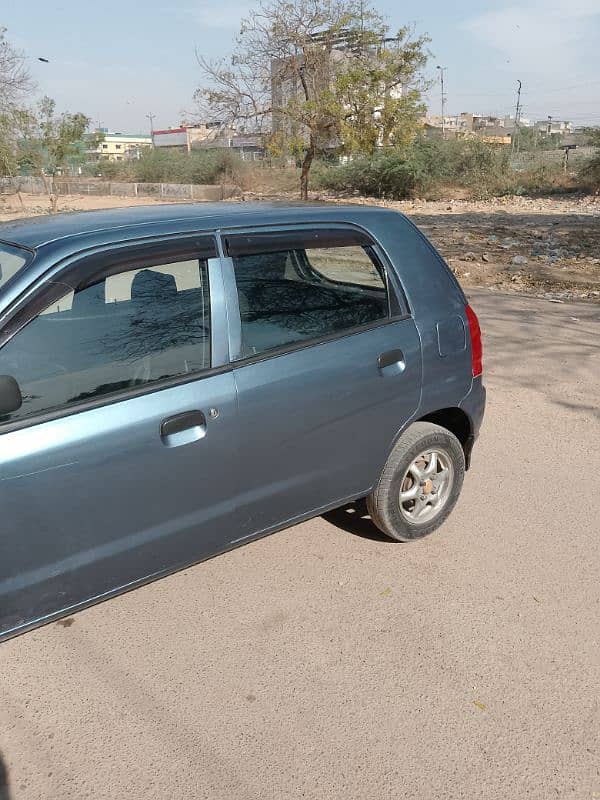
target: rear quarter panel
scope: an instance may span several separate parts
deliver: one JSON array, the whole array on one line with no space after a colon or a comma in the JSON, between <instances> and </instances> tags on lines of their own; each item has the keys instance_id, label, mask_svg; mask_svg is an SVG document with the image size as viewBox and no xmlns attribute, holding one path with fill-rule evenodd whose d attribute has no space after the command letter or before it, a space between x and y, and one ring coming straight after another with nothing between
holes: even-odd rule
<instances>
[{"instance_id":1,"label":"rear quarter panel","mask_svg":"<svg viewBox=\"0 0 600 800\"><path fill-rule=\"evenodd\" d=\"M413 418L418 418L439 409L456 407L470 390L472 382L470 340L465 310L466 298L444 261L425 237L408 219L394 212L380 211L370 222L369 226L385 251L405 294L421 340L423 364L421 402Z\"/></svg>"}]
</instances>

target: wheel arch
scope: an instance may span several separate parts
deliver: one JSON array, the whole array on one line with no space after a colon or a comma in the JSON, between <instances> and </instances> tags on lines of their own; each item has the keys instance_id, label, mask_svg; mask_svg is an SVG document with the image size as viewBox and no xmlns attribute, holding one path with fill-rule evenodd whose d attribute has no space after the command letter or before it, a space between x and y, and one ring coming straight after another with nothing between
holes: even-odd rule
<instances>
[{"instance_id":1,"label":"wheel arch","mask_svg":"<svg viewBox=\"0 0 600 800\"><path fill-rule=\"evenodd\" d=\"M433 423L448 430L458 439L462 446L465 456L466 469L470 467L470 460L474 439L473 428L471 420L467 413L459 407L448 407L431 412L412 422L420 421Z\"/></svg>"}]
</instances>

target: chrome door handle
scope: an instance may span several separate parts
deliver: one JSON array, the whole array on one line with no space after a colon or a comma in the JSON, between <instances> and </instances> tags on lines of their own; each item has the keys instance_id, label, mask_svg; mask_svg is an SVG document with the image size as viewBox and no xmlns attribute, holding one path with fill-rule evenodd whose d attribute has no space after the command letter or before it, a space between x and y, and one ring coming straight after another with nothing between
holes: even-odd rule
<instances>
[{"instance_id":1,"label":"chrome door handle","mask_svg":"<svg viewBox=\"0 0 600 800\"><path fill-rule=\"evenodd\" d=\"M194 411L186 412L163 420L160 426L160 438L164 445L170 447L174 447L190 443L203 438L206 434L206 418L203 412L194 409Z\"/></svg>"},{"instance_id":2,"label":"chrome door handle","mask_svg":"<svg viewBox=\"0 0 600 800\"><path fill-rule=\"evenodd\" d=\"M406 365L403 351L400 349L392 349L379 355L377 362L378 368L382 374L397 374L403 372Z\"/></svg>"}]
</instances>

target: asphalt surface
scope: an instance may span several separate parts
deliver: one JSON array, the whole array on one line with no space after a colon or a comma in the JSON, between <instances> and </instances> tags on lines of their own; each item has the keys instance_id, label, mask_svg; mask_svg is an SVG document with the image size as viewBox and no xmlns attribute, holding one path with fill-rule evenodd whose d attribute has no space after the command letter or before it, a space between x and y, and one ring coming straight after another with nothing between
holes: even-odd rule
<instances>
[{"instance_id":1,"label":"asphalt surface","mask_svg":"<svg viewBox=\"0 0 600 800\"><path fill-rule=\"evenodd\" d=\"M502 798L600 798L600 411L600 307L471 292L485 332L488 413L459 505L442 531L417 544L401 545L385 541L357 511L339 511L264 539L0 646L0 800L38 798L202 798L236 800L300 798Z\"/></svg>"}]
</instances>

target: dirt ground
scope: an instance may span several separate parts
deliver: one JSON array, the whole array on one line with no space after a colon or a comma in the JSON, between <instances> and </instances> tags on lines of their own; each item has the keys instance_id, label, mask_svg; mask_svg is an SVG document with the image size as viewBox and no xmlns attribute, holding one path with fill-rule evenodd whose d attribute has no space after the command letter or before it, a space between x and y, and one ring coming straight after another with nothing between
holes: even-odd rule
<instances>
[{"instance_id":1,"label":"dirt ground","mask_svg":"<svg viewBox=\"0 0 600 800\"><path fill-rule=\"evenodd\" d=\"M149 205L167 202L163 199L159 200L150 197L142 198L103 196L71 195L67 197L59 197L58 212L65 212L87 210L95 210L130 206ZM22 206L17 195L0 195L0 222L7 221L26 216L35 216L49 213L49 204L45 197L40 195L21 194Z\"/></svg>"}]
</instances>

